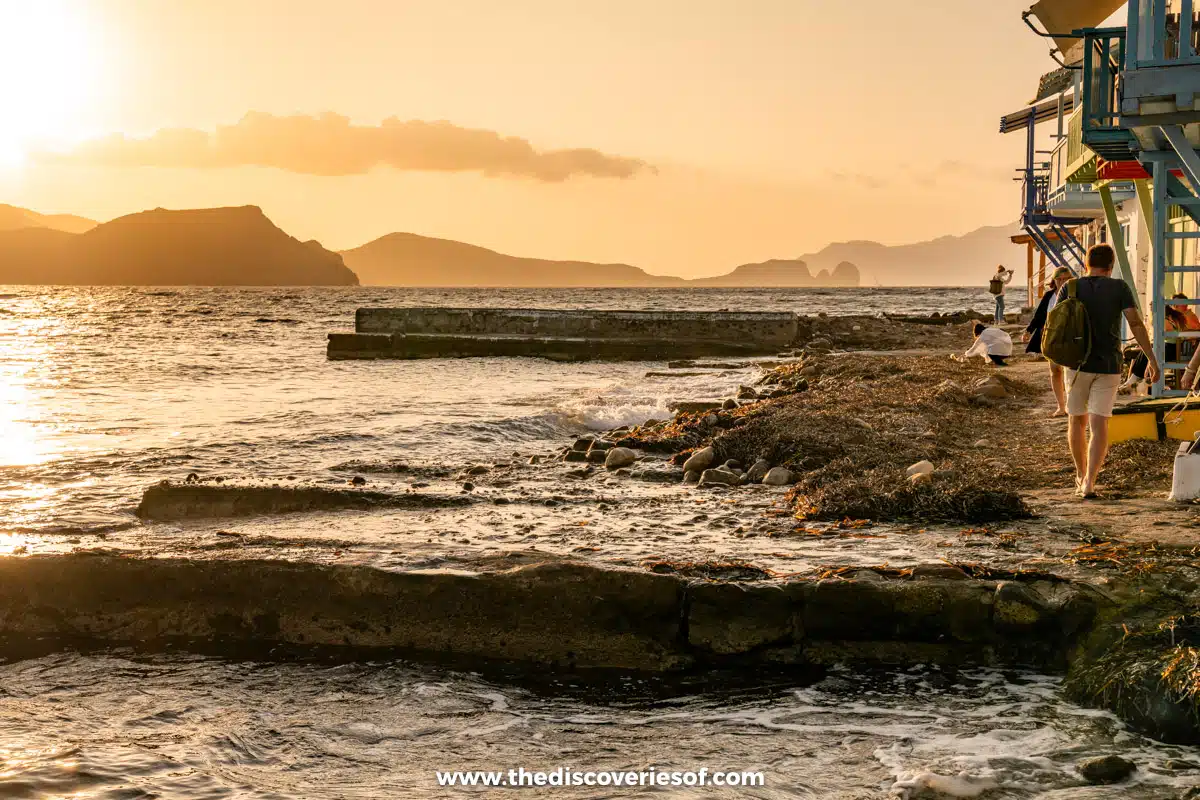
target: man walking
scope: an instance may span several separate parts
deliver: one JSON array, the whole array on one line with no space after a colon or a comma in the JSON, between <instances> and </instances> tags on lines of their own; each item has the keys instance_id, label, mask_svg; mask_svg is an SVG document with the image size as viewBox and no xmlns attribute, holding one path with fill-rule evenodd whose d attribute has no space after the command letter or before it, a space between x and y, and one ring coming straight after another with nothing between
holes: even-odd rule
<instances>
[{"instance_id":1,"label":"man walking","mask_svg":"<svg viewBox=\"0 0 1200 800\"><path fill-rule=\"evenodd\" d=\"M1003 265L999 265L989 284L989 292L995 296L995 305L994 324L1001 325L1006 323L1005 312L1005 291L1007 286L1013 278L1014 274L1013 270L1006 270Z\"/></svg>"},{"instance_id":2,"label":"man walking","mask_svg":"<svg viewBox=\"0 0 1200 800\"><path fill-rule=\"evenodd\" d=\"M1160 368L1155 358L1149 335L1137 307L1136 298L1126 281L1111 277L1116 254L1111 246L1103 244L1091 247L1086 256L1087 276L1068 283L1060 290L1059 304L1067 298L1070 284L1077 283L1076 295L1086 309L1091 343L1089 354L1078 370L1066 370L1066 382L1068 387L1067 406L1069 417L1068 440L1076 471L1076 494L1086 499L1095 497L1095 485L1109 448L1109 423L1119 385L1122 361L1121 346L1121 317L1127 321L1132 334L1148 361L1147 379L1152 383L1158 380ZM1090 428L1090 445L1086 436Z\"/></svg>"}]
</instances>

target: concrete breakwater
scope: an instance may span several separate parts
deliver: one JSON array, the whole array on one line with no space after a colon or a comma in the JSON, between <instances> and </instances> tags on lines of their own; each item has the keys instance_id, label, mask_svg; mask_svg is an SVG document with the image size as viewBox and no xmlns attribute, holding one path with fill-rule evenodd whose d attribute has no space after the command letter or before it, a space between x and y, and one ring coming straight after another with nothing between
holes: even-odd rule
<instances>
[{"instance_id":1,"label":"concrete breakwater","mask_svg":"<svg viewBox=\"0 0 1200 800\"><path fill-rule=\"evenodd\" d=\"M475 573L444 571L390 572L369 567L274 560L221 561L70 554L0 559L0 640L230 649L238 646L367 649L376 658L384 651L487 659L561 668L607 668L658 672L728 664L818 666L841 662L888 664L1030 664L1061 669L1074 640L1085 633L1104 599L1090 587L1058 581L978 580L953 566L935 565L905 577L863 569L846 577L741 583L713 581L570 561L552 561L502 571Z\"/></svg>"},{"instance_id":2,"label":"concrete breakwater","mask_svg":"<svg viewBox=\"0 0 1200 800\"><path fill-rule=\"evenodd\" d=\"M354 334L329 333L327 354L330 359L402 359L460 357L530 356L566 361L597 360L656 360L700 357L774 354L795 345L800 331L799 317L789 312L621 311L417 307L413 308L361 308L357 312Z\"/></svg>"}]
</instances>

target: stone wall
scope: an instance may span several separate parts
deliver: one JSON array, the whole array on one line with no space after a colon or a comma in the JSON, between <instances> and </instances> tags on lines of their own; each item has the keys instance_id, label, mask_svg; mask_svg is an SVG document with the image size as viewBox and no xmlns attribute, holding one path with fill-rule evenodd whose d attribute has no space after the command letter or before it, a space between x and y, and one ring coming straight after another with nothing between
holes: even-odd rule
<instances>
[{"instance_id":1,"label":"stone wall","mask_svg":"<svg viewBox=\"0 0 1200 800\"><path fill-rule=\"evenodd\" d=\"M667 338L702 341L752 341L776 350L790 346L796 338L798 327L796 315L789 313L674 311L617 311L418 307L414 308L361 308L356 313L356 333L386 333L558 337L598 339L660 339Z\"/></svg>"}]
</instances>

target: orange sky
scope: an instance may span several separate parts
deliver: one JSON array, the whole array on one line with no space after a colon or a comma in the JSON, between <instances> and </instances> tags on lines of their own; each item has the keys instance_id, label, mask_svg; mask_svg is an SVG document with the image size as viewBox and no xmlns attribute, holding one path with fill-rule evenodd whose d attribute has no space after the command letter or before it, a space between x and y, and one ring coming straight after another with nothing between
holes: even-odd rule
<instances>
[{"instance_id":1,"label":"orange sky","mask_svg":"<svg viewBox=\"0 0 1200 800\"><path fill-rule=\"evenodd\" d=\"M654 272L689 276L713 274L738 263L799 255L835 240L868 238L896 244L1015 220L1019 191L1009 178L1022 157L1022 140L997 134L998 117L1030 98L1039 73L1052 67L1043 44L1019 20L1029 1L759 0L609 0L603 3L509 0L0 0L0 74L14 84L0 95L0 202L103 219L144 208L258 204L289 233L343 249L395 230L458 239L521 255L635 263ZM178 138L114 144L102 136L148 137L163 129L189 129L186 147ZM400 122L450 122L437 130Z\"/></svg>"}]
</instances>

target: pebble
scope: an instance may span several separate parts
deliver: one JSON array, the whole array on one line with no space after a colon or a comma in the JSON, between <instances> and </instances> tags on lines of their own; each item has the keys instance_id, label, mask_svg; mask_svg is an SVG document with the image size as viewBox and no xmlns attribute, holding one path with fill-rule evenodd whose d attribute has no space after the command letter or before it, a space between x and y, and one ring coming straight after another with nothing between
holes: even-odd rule
<instances>
[{"instance_id":1,"label":"pebble","mask_svg":"<svg viewBox=\"0 0 1200 800\"><path fill-rule=\"evenodd\" d=\"M733 410L739 408L737 401L733 399L728 399L723 402L722 407L725 410Z\"/></svg>"},{"instance_id":2,"label":"pebble","mask_svg":"<svg viewBox=\"0 0 1200 800\"><path fill-rule=\"evenodd\" d=\"M1135 772L1137 768L1134 763L1114 754L1084 761L1079 764L1078 770L1085 780L1094 785L1107 785L1122 782Z\"/></svg>"},{"instance_id":3,"label":"pebble","mask_svg":"<svg viewBox=\"0 0 1200 800\"><path fill-rule=\"evenodd\" d=\"M636 455L634 451L627 448L618 447L608 450L604 463L605 467L609 469L616 469L632 465L636 460Z\"/></svg>"},{"instance_id":4,"label":"pebble","mask_svg":"<svg viewBox=\"0 0 1200 800\"><path fill-rule=\"evenodd\" d=\"M694 452L685 462L683 466L685 472L701 472L711 466L715 460L715 450L710 446Z\"/></svg>"},{"instance_id":5,"label":"pebble","mask_svg":"<svg viewBox=\"0 0 1200 800\"><path fill-rule=\"evenodd\" d=\"M932 475L936 468L929 460L924 460L911 465L906 471L906 476L911 477L918 474L925 474Z\"/></svg>"},{"instance_id":6,"label":"pebble","mask_svg":"<svg viewBox=\"0 0 1200 800\"><path fill-rule=\"evenodd\" d=\"M702 487L709 485L722 485L737 486L741 484L742 479L732 472L721 468L706 470L700 475L699 486Z\"/></svg>"},{"instance_id":7,"label":"pebble","mask_svg":"<svg viewBox=\"0 0 1200 800\"><path fill-rule=\"evenodd\" d=\"M791 471L783 467L775 467L768 471L762 480L763 484L770 486L785 486L794 483L794 476Z\"/></svg>"},{"instance_id":8,"label":"pebble","mask_svg":"<svg viewBox=\"0 0 1200 800\"><path fill-rule=\"evenodd\" d=\"M747 481L753 483L761 483L770 470L770 463L764 459L758 459L751 467L747 473Z\"/></svg>"},{"instance_id":9,"label":"pebble","mask_svg":"<svg viewBox=\"0 0 1200 800\"><path fill-rule=\"evenodd\" d=\"M473 491L475 487L473 483L469 482L464 482L462 485L462 491L469 492Z\"/></svg>"},{"instance_id":10,"label":"pebble","mask_svg":"<svg viewBox=\"0 0 1200 800\"><path fill-rule=\"evenodd\" d=\"M355 486L361 486L366 485L367 481L363 476L355 476L349 480L349 484Z\"/></svg>"}]
</instances>

